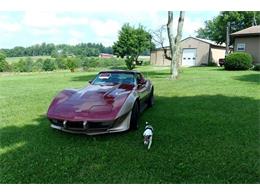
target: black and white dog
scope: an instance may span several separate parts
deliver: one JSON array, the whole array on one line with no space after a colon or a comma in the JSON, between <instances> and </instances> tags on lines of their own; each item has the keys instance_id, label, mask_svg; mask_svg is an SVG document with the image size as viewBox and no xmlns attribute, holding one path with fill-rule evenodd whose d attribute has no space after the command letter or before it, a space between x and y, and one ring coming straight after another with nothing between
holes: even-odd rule
<instances>
[{"instance_id":1,"label":"black and white dog","mask_svg":"<svg viewBox=\"0 0 260 195\"><path fill-rule=\"evenodd\" d=\"M148 150L150 149L152 142L153 132L154 130L152 126L148 124L150 123L146 122L145 129L144 134L143 132L144 140L144 145L148 145Z\"/></svg>"}]
</instances>

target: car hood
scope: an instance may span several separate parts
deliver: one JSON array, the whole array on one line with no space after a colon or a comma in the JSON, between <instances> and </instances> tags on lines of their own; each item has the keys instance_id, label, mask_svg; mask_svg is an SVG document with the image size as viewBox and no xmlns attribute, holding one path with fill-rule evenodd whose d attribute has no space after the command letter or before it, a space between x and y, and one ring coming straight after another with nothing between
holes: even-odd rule
<instances>
[{"instance_id":1,"label":"car hood","mask_svg":"<svg viewBox=\"0 0 260 195\"><path fill-rule=\"evenodd\" d=\"M52 118L75 121L82 120L92 120L96 121L103 120L114 120L120 110L126 99L133 89L134 87L133 85L121 84L112 86L90 85L87 87L80 90L65 90L60 93L53 101L48 111L48 117Z\"/></svg>"}]
</instances>

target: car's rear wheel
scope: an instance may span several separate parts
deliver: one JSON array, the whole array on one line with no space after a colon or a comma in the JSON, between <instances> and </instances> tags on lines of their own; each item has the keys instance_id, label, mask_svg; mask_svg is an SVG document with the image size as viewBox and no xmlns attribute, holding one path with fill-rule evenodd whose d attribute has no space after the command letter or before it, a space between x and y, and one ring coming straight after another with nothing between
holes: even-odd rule
<instances>
[{"instance_id":1,"label":"car's rear wheel","mask_svg":"<svg viewBox=\"0 0 260 195\"><path fill-rule=\"evenodd\" d=\"M154 90L152 87L152 89L149 96L148 101L147 103L148 107L152 107L154 104Z\"/></svg>"},{"instance_id":2,"label":"car's rear wheel","mask_svg":"<svg viewBox=\"0 0 260 195\"><path fill-rule=\"evenodd\" d=\"M132 109L131 117L130 122L130 129L136 130L137 128L138 130L139 115L139 109L138 102L136 101Z\"/></svg>"}]
</instances>

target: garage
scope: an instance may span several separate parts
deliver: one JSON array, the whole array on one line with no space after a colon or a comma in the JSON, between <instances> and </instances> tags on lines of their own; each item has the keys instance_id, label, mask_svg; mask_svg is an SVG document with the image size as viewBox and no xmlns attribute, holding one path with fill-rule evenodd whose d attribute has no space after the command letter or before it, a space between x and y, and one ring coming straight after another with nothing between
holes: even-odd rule
<instances>
[{"instance_id":1,"label":"garage","mask_svg":"<svg viewBox=\"0 0 260 195\"><path fill-rule=\"evenodd\" d=\"M189 49L185 48L184 50L183 48L182 57L182 66L187 67L191 66L195 66L196 64L196 49Z\"/></svg>"},{"instance_id":2,"label":"garage","mask_svg":"<svg viewBox=\"0 0 260 195\"><path fill-rule=\"evenodd\" d=\"M220 58L224 58L225 56L225 44L220 45L212 41L195 37L189 37L184 39L183 39L180 44L181 50L181 66L186 67L197 66L206 65L213 62L217 64ZM164 66L169 66L171 62L171 61L165 58L164 51L162 48L157 48L157 49L151 52L150 59L151 64L155 65ZM170 53L169 47L165 47L167 48L167 53L171 54Z\"/></svg>"}]
</instances>

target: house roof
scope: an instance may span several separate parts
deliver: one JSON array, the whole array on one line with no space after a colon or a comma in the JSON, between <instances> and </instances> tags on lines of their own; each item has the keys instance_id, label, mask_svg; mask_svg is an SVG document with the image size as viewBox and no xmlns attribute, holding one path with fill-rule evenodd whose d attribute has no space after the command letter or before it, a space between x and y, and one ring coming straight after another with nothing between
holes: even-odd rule
<instances>
[{"instance_id":1,"label":"house roof","mask_svg":"<svg viewBox=\"0 0 260 195\"><path fill-rule=\"evenodd\" d=\"M192 36L188 37L182 40L183 41L189 38L197 39L197 40L207 43L211 45L222 47L225 47L225 43L219 44L218 44L215 42L211 40L204 39L195 37L190 37Z\"/></svg>"},{"instance_id":2,"label":"house roof","mask_svg":"<svg viewBox=\"0 0 260 195\"><path fill-rule=\"evenodd\" d=\"M256 35L260 35L260 25L256 26L254 26L241 30L231 34L233 36L241 36Z\"/></svg>"},{"instance_id":3,"label":"house roof","mask_svg":"<svg viewBox=\"0 0 260 195\"><path fill-rule=\"evenodd\" d=\"M188 36L190 37L185 38L182 40L180 41L182 42L190 38L198 40L211 45L219 47L226 47L225 44L226 43L221 44L217 44L216 42L210 40L194 37ZM159 50L163 48L161 48L156 48L156 50ZM166 46L164 47L168 49L169 47L170 46Z\"/></svg>"}]
</instances>

